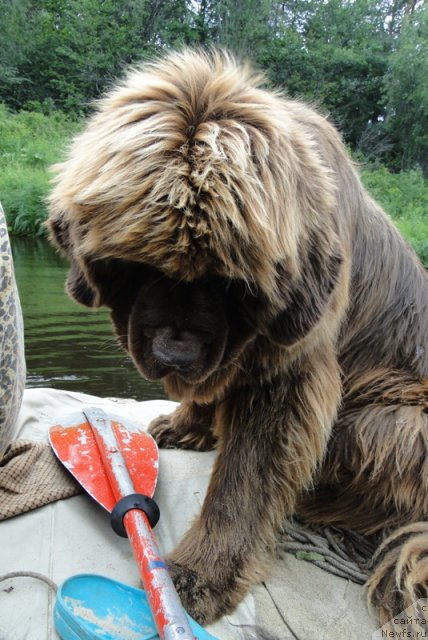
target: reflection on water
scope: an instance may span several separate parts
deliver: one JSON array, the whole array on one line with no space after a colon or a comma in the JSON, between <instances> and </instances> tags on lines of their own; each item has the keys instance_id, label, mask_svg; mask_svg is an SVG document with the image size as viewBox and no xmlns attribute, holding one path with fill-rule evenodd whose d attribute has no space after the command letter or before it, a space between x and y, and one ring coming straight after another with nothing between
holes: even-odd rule
<instances>
[{"instance_id":1,"label":"reflection on water","mask_svg":"<svg viewBox=\"0 0 428 640\"><path fill-rule=\"evenodd\" d=\"M85 392L101 396L128 397L141 400L165 397L161 384L148 382L139 376L131 361L115 341L107 310L91 311L71 301L64 292L64 285L68 264L43 240L11 238L15 270L24 318L27 370L27 387L49 386L54 388Z\"/></svg>"}]
</instances>

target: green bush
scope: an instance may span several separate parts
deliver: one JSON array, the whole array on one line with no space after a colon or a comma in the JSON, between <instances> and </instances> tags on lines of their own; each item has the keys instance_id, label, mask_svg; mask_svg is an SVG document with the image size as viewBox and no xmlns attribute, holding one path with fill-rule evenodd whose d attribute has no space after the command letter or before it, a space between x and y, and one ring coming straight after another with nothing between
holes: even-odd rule
<instances>
[{"instance_id":1,"label":"green bush","mask_svg":"<svg viewBox=\"0 0 428 640\"><path fill-rule=\"evenodd\" d=\"M374 198L381 204L404 236L413 247L428 269L428 182L423 176L421 171L414 170L395 174L390 173L386 168L381 166L375 169L365 168L362 172L362 178L365 185Z\"/></svg>"},{"instance_id":2,"label":"green bush","mask_svg":"<svg viewBox=\"0 0 428 640\"><path fill-rule=\"evenodd\" d=\"M43 223L46 217L45 199L49 189L49 177L48 167L59 159L62 151L72 133L77 130L77 125L60 112L49 115L37 112L27 112L11 113L0 103L0 198L5 210L11 234L30 235L40 235L44 234Z\"/></svg>"}]
</instances>

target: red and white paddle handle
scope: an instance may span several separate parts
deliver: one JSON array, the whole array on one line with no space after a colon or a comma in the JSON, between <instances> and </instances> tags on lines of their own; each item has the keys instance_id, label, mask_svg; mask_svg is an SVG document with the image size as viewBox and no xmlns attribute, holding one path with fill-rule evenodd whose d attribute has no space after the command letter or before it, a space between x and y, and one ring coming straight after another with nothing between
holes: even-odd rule
<instances>
[{"instance_id":1,"label":"red and white paddle handle","mask_svg":"<svg viewBox=\"0 0 428 640\"><path fill-rule=\"evenodd\" d=\"M165 640L195 640L186 615L168 571L168 567L162 559L154 536L147 517L144 512L130 509L124 517L124 523L138 567L160 637Z\"/></svg>"},{"instance_id":2,"label":"red and white paddle handle","mask_svg":"<svg viewBox=\"0 0 428 640\"><path fill-rule=\"evenodd\" d=\"M132 508L125 513L123 520L123 524L127 532L158 632L161 640L196 640L191 629L185 612L168 571L168 567L161 558L159 550L147 516L140 507ZM106 413L100 409L93 408L83 411L93 432L113 492L118 501L131 494L135 494L135 490L111 422Z\"/></svg>"}]
</instances>

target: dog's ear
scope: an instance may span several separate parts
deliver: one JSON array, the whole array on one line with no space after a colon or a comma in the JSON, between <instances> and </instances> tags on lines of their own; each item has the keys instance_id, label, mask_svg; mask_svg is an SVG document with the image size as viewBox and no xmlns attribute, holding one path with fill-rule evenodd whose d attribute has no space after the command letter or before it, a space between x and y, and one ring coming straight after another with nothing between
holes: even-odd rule
<instances>
[{"instance_id":1,"label":"dog's ear","mask_svg":"<svg viewBox=\"0 0 428 640\"><path fill-rule=\"evenodd\" d=\"M300 249L300 267L298 275L293 277L282 264L278 266L278 287L284 305L282 309L269 324L268 333L271 339L283 345L290 345L302 339L320 322L328 307L332 293L338 284L343 260L343 255L336 237L334 242L312 238Z\"/></svg>"},{"instance_id":2,"label":"dog's ear","mask_svg":"<svg viewBox=\"0 0 428 640\"><path fill-rule=\"evenodd\" d=\"M70 262L70 268L66 282L66 291L74 300L87 307L95 307L99 306L99 297L97 292L90 282L82 267L78 263L73 255L73 249L69 223L63 215L54 215L49 218L46 224L52 243L57 246Z\"/></svg>"},{"instance_id":3,"label":"dog's ear","mask_svg":"<svg viewBox=\"0 0 428 640\"><path fill-rule=\"evenodd\" d=\"M119 304L123 309L135 296L136 288L147 276L150 271L145 265L115 258L102 259L102 260L87 256L84 260L71 258L71 266L68 276L66 286L69 295L80 303L93 308L104 306L112 308Z\"/></svg>"},{"instance_id":4,"label":"dog's ear","mask_svg":"<svg viewBox=\"0 0 428 640\"><path fill-rule=\"evenodd\" d=\"M71 246L70 229L69 224L64 215L54 215L48 218L46 222L46 227L49 233L49 238L52 242L55 245L60 249L63 254L69 257L71 256Z\"/></svg>"},{"instance_id":5,"label":"dog's ear","mask_svg":"<svg viewBox=\"0 0 428 640\"><path fill-rule=\"evenodd\" d=\"M93 308L100 306L99 296L96 290L90 284L86 275L76 261L72 259L70 268L66 282L66 291L74 300L85 306Z\"/></svg>"}]
</instances>

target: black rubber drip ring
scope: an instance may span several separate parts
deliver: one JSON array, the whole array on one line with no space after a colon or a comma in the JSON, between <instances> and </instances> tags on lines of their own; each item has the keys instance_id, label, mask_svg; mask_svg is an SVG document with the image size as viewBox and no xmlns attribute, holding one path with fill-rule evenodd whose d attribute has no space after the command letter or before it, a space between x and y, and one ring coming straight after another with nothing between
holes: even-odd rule
<instances>
[{"instance_id":1,"label":"black rubber drip ring","mask_svg":"<svg viewBox=\"0 0 428 640\"><path fill-rule=\"evenodd\" d=\"M126 496L117 502L110 515L110 519L111 525L116 534L122 537L128 537L123 522L124 517L129 510L138 509L145 513L149 521L151 527L154 528L159 520L160 516L160 511L156 502L151 498L142 494L135 493Z\"/></svg>"}]
</instances>

